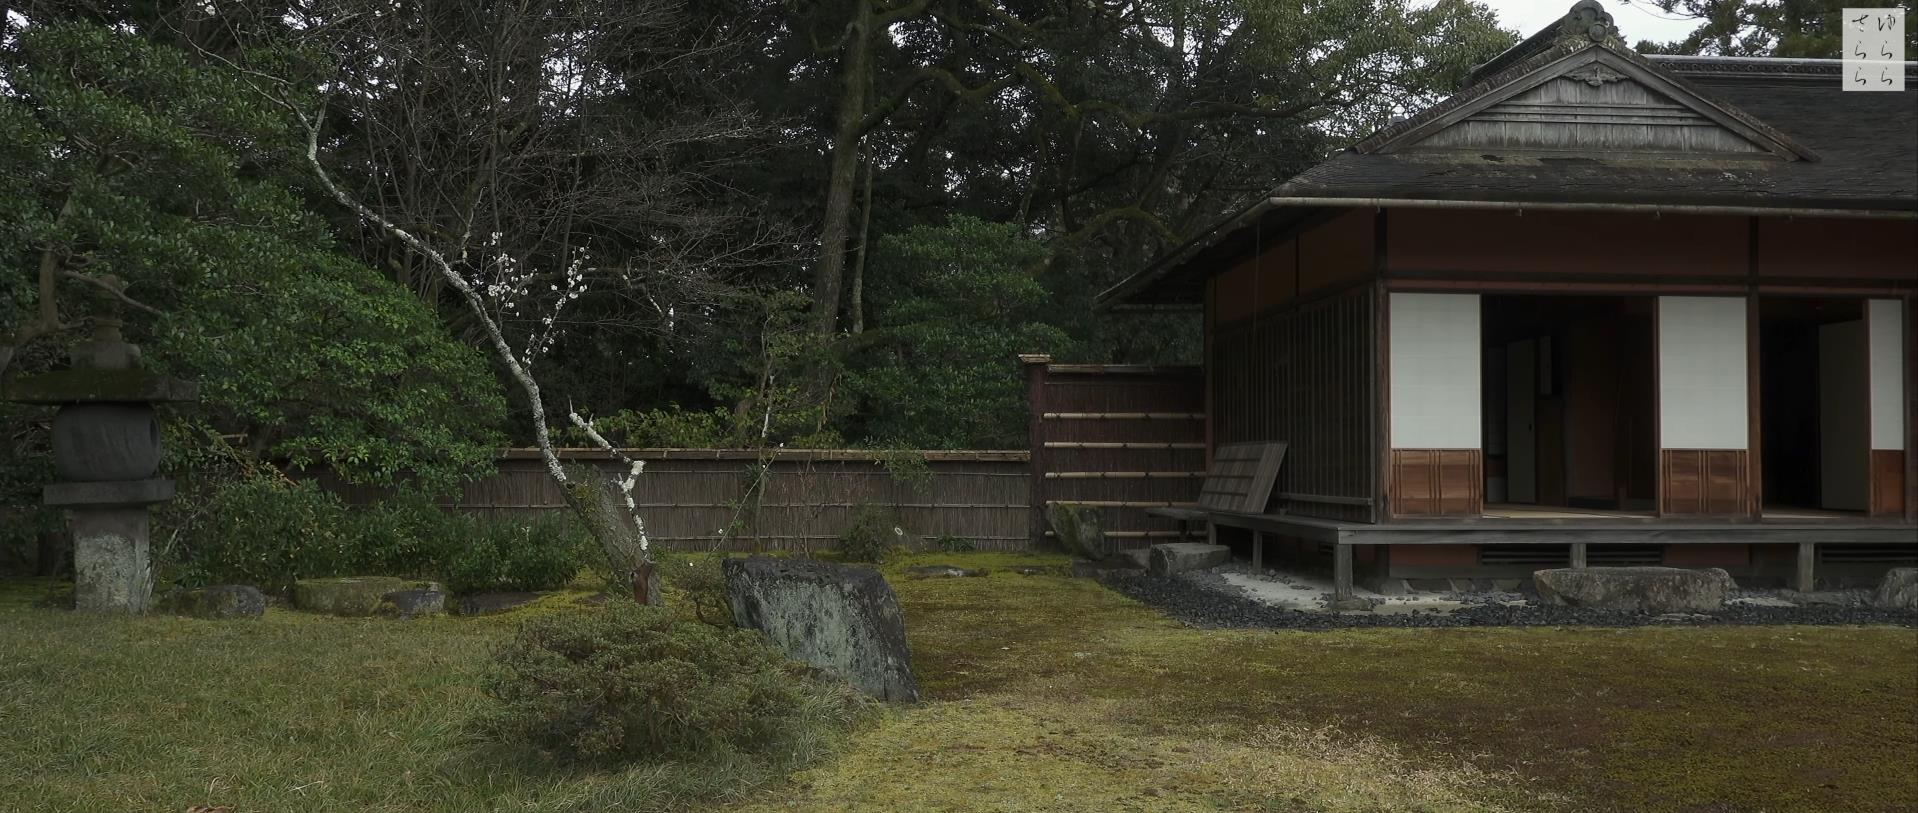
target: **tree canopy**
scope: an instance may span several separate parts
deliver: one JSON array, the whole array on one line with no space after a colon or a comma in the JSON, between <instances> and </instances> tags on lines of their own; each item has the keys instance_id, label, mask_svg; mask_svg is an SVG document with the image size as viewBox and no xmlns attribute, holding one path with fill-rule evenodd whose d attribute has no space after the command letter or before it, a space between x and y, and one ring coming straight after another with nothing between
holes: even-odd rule
<instances>
[{"instance_id":1,"label":"tree canopy","mask_svg":"<svg viewBox=\"0 0 1918 813\"><path fill-rule=\"evenodd\" d=\"M112 298L156 358L207 383L206 420L264 455L345 465L375 479L422 467L433 479L478 460L502 430L524 441L481 354L481 326L418 249L327 195L300 166L300 120L316 125L315 157L352 201L442 251L463 278L498 296L489 307L515 348L535 348L549 411L574 407L631 436L706 442L974 446L1019 442L1018 352L1091 362L1196 362L1193 314L1106 315L1089 309L1097 292L1391 117L1454 90L1468 70L1516 41L1481 4L1462 0L1148 0L1090 3L1079 0L542 0L507 2L300 0L261 4L25 2L9 10L0 161L26 192L0 203L0 325L24 368L49 365L87 313ZM53 256L59 307L49 322L40 306L38 262ZM427 462L423 449L459 449Z\"/></svg>"},{"instance_id":2,"label":"tree canopy","mask_svg":"<svg viewBox=\"0 0 1918 813\"><path fill-rule=\"evenodd\" d=\"M337 246L326 222L309 210L281 167L292 140L285 121L228 70L195 63L186 51L125 32L86 24L50 23L29 27L10 40L2 55L6 93L0 96L0 170L10 181L0 233L0 331L6 331L15 374L46 368L89 322L108 316L127 319L129 333L164 370L201 382L201 400L189 416L241 438L245 448L299 464L326 463L350 480L384 483L406 480L441 489L482 469L501 441L502 394L480 355L448 334L433 310Z\"/></svg>"}]
</instances>

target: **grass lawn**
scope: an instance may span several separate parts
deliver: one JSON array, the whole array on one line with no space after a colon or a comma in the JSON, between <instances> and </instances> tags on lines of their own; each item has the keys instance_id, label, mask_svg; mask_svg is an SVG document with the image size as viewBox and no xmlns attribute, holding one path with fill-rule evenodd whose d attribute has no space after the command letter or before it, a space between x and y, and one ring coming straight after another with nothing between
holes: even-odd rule
<instances>
[{"instance_id":1,"label":"grass lawn","mask_svg":"<svg viewBox=\"0 0 1918 813\"><path fill-rule=\"evenodd\" d=\"M509 633L515 616L411 622L337 620L274 610L262 622L92 618L29 606L38 589L18 586L0 599L0 811L183 811L194 805L226 805L237 811L371 810L1354 811L1906 811L1918 805L1918 631L1898 628L1374 629L1327 632L1189 630L1088 580L996 573L985 578L894 580L905 607L917 670L932 702L887 713L844 740L765 762L574 772L531 753L481 748L464 735L464 723L484 701L476 687L489 646ZM894 568L935 561L991 567L1063 559L968 554L919 556ZM575 611L565 595L525 612Z\"/></svg>"}]
</instances>

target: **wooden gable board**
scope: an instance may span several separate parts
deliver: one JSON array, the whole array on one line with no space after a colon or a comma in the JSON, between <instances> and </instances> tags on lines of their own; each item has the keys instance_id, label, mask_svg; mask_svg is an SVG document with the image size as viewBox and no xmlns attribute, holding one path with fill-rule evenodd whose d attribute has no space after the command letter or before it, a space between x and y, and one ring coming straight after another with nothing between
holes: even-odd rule
<instances>
[{"instance_id":1,"label":"wooden gable board","mask_svg":"<svg viewBox=\"0 0 1918 813\"><path fill-rule=\"evenodd\" d=\"M1671 157L1723 157L1814 161L1817 156L1748 116L1706 97L1641 58L1595 42L1518 76L1504 84L1375 144L1360 146L1361 152L1410 153L1437 151L1495 153L1574 153Z\"/></svg>"}]
</instances>

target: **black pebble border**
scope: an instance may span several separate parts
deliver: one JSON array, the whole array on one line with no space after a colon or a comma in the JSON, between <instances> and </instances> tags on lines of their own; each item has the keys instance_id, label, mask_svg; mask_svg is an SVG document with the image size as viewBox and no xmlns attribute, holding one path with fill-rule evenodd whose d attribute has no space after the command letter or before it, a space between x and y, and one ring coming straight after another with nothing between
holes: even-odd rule
<instances>
[{"instance_id":1,"label":"black pebble border","mask_svg":"<svg viewBox=\"0 0 1918 813\"><path fill-rule=\"evenodd\" d=\"M1162 577L1135 570L1114 570L1098 574L1100 581L1119 592L1160 609L1189 626L1209 628L1264 628L1314 630L1366 627L1572 626L1623 627L1659 625L1895 625L1918 628L1918 612L1886 610L1859 606L1813 605L1794 607L1737 606L1717 613L1663 616L1552 605L1473 605L1444 614L1419 612L1391 614L1311 612L1274 608L1238 594L1210 588L1184 579Z\"/></svg>"}]
</instances>

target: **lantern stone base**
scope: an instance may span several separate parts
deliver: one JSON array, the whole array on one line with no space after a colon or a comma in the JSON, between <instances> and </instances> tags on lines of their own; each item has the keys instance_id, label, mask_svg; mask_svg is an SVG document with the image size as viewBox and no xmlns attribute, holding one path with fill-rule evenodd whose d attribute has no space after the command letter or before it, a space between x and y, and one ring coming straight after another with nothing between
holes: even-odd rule
<instances>
[{"instance_id":1,"label":"lantern stone base","mask_svg":"<svg viewBox=\"0 0 1918 813\"><path fill-rule=\"evenodd\" d=\"M151 600L152 584L148 548L149 510L143 506L74 508L70 512L75 561L75 609L84 612L138 614L146 612Z\"/></svg>"},{"instance_id":2,"label":"lantern stone base","mask_svg":"<svg viewBox=\"0 0 1918 813\"><path fill-rule=\"evenodd\" d=\"M152 586L148 545L149 505L171 499L175 492L174 482L163 477L138 480L64 483L49 484L42 493L46 504L68 508L74 545L77 610L90 612L140 614L150 609Z\"/></svg>"}]
</instances>

